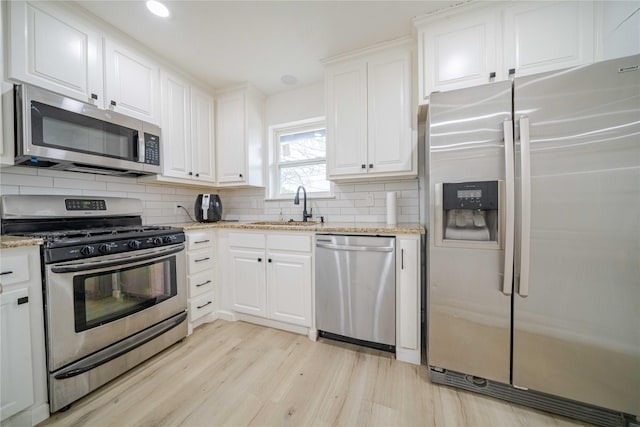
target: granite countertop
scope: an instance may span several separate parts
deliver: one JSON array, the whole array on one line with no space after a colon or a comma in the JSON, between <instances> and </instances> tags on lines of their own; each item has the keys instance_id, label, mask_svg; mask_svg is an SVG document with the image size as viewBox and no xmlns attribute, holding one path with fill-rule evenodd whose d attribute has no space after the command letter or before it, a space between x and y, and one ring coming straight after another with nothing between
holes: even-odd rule
<instances>
[{"instance_id":1,"label":"granite countertop","mask_svg":"<svg viewBox=\"0 0 640 427\"><path fill-rule=\"evenodd\" d=\"M310 232L333 233L367 233L371 234L375 233L394 234L426 234L426 228L416 223L402 223L395 225L388 225L384 223L311 223L311 225L302 225L298 221L291 224L284 222L278 225L279 221L250 221L228 222L223 221L212 223L191 223L171 224L174 226L183 228L186 231L190 230L220 228L229 229L267 230L276 231L297 231Z\"/></svg>"},{"instance_id":2,"label":"granite countertop","mask_svg":"<svg viewBox=\"0 0 640 427\"><path fill-rule=\"evenodd\" d=\"M39 245L43 244L43 240L40 238L36 238L17 236L4 235L0 235L0 249L18 247Z\"/></svg>"}]
</instances>

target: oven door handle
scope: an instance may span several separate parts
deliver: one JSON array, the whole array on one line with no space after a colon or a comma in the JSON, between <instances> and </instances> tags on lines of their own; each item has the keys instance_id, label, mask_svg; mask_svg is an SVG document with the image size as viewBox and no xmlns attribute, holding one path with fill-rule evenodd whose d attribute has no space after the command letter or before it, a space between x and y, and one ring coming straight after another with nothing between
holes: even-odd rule
<instances>
[{"instance_id":1,"label":"oven door handle","mask_svg":"<svg viewBox=\"0 0 640 427\"><path fill-rule=\"evenodd\" d=\"M51 271L54 273L62 273L86 271L117 266L123 266L123 261L126 261L126 264L131 264L135 262L144 261L158 258L180 252L185 248L184 244L180 244L179 246L168 249L157 251L136 257L126 256L106 261L96 262L85 262L69 264L61 264L51 267Z\"/></svg>"},{"instance_id":2,"label":"oven door handle","mask_svg":"<svg viewBox=\"0 0 640 427\"><path fill-rule=\"evenodd\" d=\"M174 318L152 327L109 348L99 352L64 369L54 375L54 379L64 379L73 377L82 374L125 354L143 345L170 330L180 325L187 317L186 311L174 317Z\"/></svg>"}]
</instances>

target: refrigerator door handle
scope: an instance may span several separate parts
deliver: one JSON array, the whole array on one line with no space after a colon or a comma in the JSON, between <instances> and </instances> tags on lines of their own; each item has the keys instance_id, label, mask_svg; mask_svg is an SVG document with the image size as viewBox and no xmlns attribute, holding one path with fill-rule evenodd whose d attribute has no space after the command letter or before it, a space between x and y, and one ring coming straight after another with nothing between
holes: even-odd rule
<instances>
[{"instance_id":1,"label":"refrigerator door handle","mask_svg":"<svg viewBox=\"0 0 640 427\"><path fill-rule=\"evenodd\" d=\"M503 283L502 292L506 295L511 295L513 290L513 273L514 251L515 227L515 191L514 146L513 123L510 119L503 122L504 136L505 174L505 225L504 266Z\"/></svg>"},{"instance_id":2,"label":"refrigerator door handle","mask_svg":"<svg viewBox=\"0 0 640 427\"><path fill-rule=\"evenodd\" d=\"M530 126L528 117L521 117L519 123L520 123L521 179L521 232L520 265L518 294L522 297L528 296L529 292L530 258L531 211L531 172L530 168L531 164L530 153Z\"/></svg>"}]
</instances>

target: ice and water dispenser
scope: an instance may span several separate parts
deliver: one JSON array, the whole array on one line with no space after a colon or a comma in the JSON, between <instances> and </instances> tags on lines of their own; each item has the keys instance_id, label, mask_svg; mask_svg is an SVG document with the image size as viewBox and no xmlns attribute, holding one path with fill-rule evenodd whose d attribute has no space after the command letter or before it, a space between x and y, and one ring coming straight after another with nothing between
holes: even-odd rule
<instances>
[{"instance_id":1,"label":"ice and water dispenser","mask_svg":"<svg viewBox=\"0 0 640 427\"><path fill-rule=\"evenodd\" d=\"M442 183L439 189L438 211L436 217L436 233L439 238L437 244L444 245L452 244L457 245L474 242L480 243L484 242L490 246L500 246L500 186L498 181L483 181L479 182Z\"/></svg>"}]
</instances>

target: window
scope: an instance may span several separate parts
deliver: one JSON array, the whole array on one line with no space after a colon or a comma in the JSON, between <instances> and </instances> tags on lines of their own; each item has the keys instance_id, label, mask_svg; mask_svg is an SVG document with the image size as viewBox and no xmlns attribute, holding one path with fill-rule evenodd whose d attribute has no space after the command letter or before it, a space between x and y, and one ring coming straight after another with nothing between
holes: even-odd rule
<instances>
[{"instance_id":1,"label":"window","mask_svg":"<svg viewBox=\"0 0 640 427\"><path fill-rule=\"evenodd\" d=\"M326 178L326 140L324 119L313 119L306 121L286 124L281 126L273 127L272 161L271 198L287 198L294 195L300 184L304 186L308 195L325 196L331 195L331 184Z\"/></svg>"}]
</instances>

